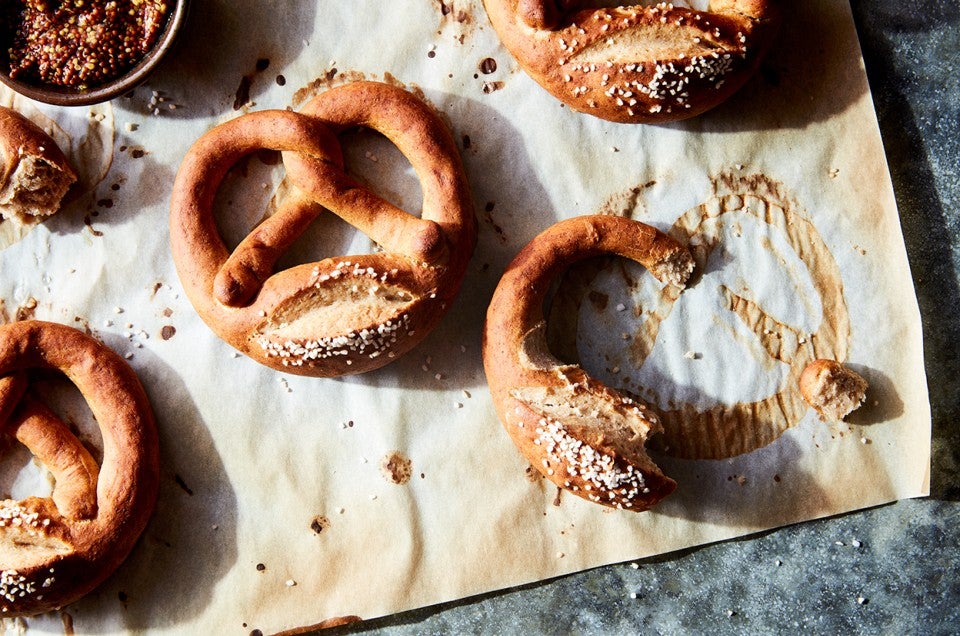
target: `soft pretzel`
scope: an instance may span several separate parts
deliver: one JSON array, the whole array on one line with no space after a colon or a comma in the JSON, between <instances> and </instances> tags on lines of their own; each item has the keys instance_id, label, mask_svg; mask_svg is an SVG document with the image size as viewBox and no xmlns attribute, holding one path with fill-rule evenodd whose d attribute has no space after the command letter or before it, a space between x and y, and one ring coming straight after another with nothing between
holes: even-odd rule
<instances>
[{"instance_id":1,"label":"soft pretzel","mask_svg":"<svg viewBox=\"0 0 960 636\"><path fill-rule=\"evenodd\" d=\"M0 431L19 440L45 465L56 480L52 496L0 501L0 616L27 616L55 609L75 601L95 588L123 562L146 526L156 502L159 480L159 458L157 433L149 400L132 369L113 351L82 332L62 325L39 321L22 321L0 327ZM103 460L100 466L67 426L29 390L30 369L50 369L61 372L79 388L100 427L103 443Z\"/></svg>"},{"instance_id":2,"label":"soft pretzel","mask_svg":"<svg viewBox=\"0 0 960 636\"><path fill-rule=\"evenodd\" d=\"M48 216L58 211L64 196L77 179L77 174L54 140L35 124L16 111L0 105L0 217L13 218L24 221L32 217Z\"/></svg>"},{"instance_id":3,"label":"soft pretzel","mask_svg":"<svg viewBox=\"0 0 960 636\"><path fill-rule=\"evenodd\" d=\"M779 20L777 0L710 0L706 12L663 2L649 7L641 4L599 8L589 0L483 0L490 20L506 47L531 77L570 108L608 120L626 123L658 123L693 117L719 104L742 86L755 70L770 45Z\"/></svg>"},{"instance_id":4,"label":"soft pretzel","mask_svg":"<svg viewBox=\"0 0 960 636\"><path fill-rule=\"evenodd\" d=\"M841 421L865 402L868 381L848 367L835 360L827 359L817 359L808 364L803 370L799 379L799 387L803 398L818 414L824 420Z\"/></svg>"},{"instance_id":5,"label":"soft pretzel","mask_svg":"<svg viewBox=\"0 0 960 636\"><path fill-rule=\"evenodd\" d=\"M434 112L408 91L382 83L360 82L329 90L308 102L301 112L267 111L249 114L214 128L191 148L178 172L171 204L171 238L174 260L190 300L206 323L225 341L255 360L276 369L304 375L327 377L364 372L380 367L411 349L437 324L457 294L476 240L476 225L464 170L452 136ZM212 211L213 198L225 173L241 156L263 148L281 150L292 192L276 211L229 253L216 229ZM382 133L407 157L422 182L423 206L419 219L376 196L345 172L337 133L359 125ZM273 273L277 259L323 209L330 210L368 235L384 250L375 254L335 257Z\"/></svg>"},{"instance_id":6,"label":"soft pretzel","mask_svg":"<svg viewBox=\"0 0 960 636\"><path fill-rule=\"evenodd\" d=\"M695 264L688 250L670 237L645 224L614 216L585 216L558 222L532 240L508 266L489 304L483 340L484 368L498 415L515 444L530 463L555 484L583 498L611 507L641 511L649 508L673 491L676 483L661 472L644 450L645 439L662 429L658 418L648 407L602 384L576 365L562 363L548 351L543 305L551 281L576 260L604 254L615 254L640 262L662 283L683 287Z\"/></svg>"}]
</instances>

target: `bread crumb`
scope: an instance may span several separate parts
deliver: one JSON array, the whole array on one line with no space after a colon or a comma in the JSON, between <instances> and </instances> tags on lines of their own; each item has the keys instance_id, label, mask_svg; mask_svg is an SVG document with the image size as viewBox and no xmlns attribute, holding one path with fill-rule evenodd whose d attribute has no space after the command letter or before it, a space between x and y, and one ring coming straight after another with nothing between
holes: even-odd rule
<instances>
[{"instance_id":1,"label":"bread crumb","mask_svg":"<svg viewBox=\"0 0 960 636\"><path fill-rule=\"evenodd\" d=\"M811 363L803 370L799 382L800 390L804 399L819 415L822 420L841 421L864 403L868 384L864 378L849 368L834 360L818 359Z\"/></svg>"}]
</instances>

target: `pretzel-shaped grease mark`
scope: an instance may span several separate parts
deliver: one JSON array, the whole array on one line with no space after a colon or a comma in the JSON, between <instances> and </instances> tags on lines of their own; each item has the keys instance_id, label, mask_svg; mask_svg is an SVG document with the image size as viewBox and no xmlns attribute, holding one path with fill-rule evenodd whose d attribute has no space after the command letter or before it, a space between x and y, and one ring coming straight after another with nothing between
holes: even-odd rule
<instances>
[{"instance_id":1,"label":"pretzel-shaped grease mark","mask_svg":"<svg viewBox=\"0 0 960 636\"><path fill-rule=\"evenodd\" d=\"M157 433L150 404L134 372L117 354L87 335L66 326L39 321L23 321L0 327L0 430L24 444L53 474L56 480L52 496L0 501L0 616L32 615L55 609L79 599L106 579L125 559L145 527L156 504L159 476L159 457ZM79 388L100 427L103 441L103 459L101 467L62 421L29 390L30 369L53 369L61 372Z\"/></svg>"},{"instance_id":2,"label":"pretzel-shaped grease mark","mask_svg":"<svg viewBox=\"0 0 960 636\"><path fill-rule=\"evenodd\" d=\"M662 441L671 455L694 459L722 459L749 452L770 444L802 420L809 408L797 388L803 369L817 358L825 357L841 361L847 358L851 330L849 312L844 298L842 277L836 261L811 220L798 209L799 204L772 192L752 191L745 184L732 183L729 193L716 195L706 202L689 210L678 218L668 233L675 238L692 242L698 236L700 244L691 249L698 264L705 267L710 254L718 246L716 219L735 213L746 214L778 230L806 268L821 307L819 325L813 333L806 333L798 326L776 319L759 304L724 286L719 289L727 310L755 334L761 347L772 360L779 360L790 366L780 391L756 402L716 407L700 413L693 405L682 403L661 413L666 429ZM640 333L634 341L649 351L656 334L651 332L645 339ZM666 306L659 314L665 318L671 311Z\"/></svg>"},{"instance_id":3,"label":"pretzel-shaped grease mark","mask_svg":"<svg viewBox=\"0 0 960 636\"><path fill-rule=\"evenodd\" d=\"M754 401L718 402L706 408L636 384L634 379L622 381L621 389L663 406L657 409L664 431L651 443L663 454L688 459L724 459L748 453L773 443L805 417L810 407L797 389L803 370L818 357L844 362L850 351L851 327L841 271L811 218L783 185L763 175L735 172L718 175L713 196L679 216L667 233L678 241L689 246L697 271L705 274L697 283L700 293L717 294L717 310L710 319L731 326L737 321L755 335L760 364L785 364L785 376L778 390ZM739 226L742 218L751 218L779 236L804 267L784 269L784 274L801 279L808 276L814 295L804 301L818 325L813 330L777 317L763 307L770 304L768 298L751 296L712 279L710 260L716 249L724 249L723 229ZM658 294L643 294L644 320L631 331L630 342L619 347L631 369L641 369L655 348L663 324L669 320L678 302L687 302L692 299L667 287ZM588 274L582 282L572 282L573 292L561 295L551 304L552 315L577 316L594 274ZM576 329L557 330L551 334L551 345L571 356L576 354ZM793 294L794 284L784 286L784 292Z\"/></svg>"},{"instance_id":4,"label":"pretzel-shaped grease mark","mask_svg":"<svg viewBox=\"0 0 960 636\"><path fill-rule=\"evenodd\" d=\"M733 94L753 74L770 45L780 19L776 0L712 0L706 12L666 3L599 8L588 0L484 0L487 13L502 41L524 70L556 98L578 111L612 121L626 123L657 123L689 118L709 110Z\"/></svg>"},{"instance_id":5,"label":"pretzel-shaped grease mark","mask_svg":"<svg viewBox=\"0 0 960 636\"><path fill-rule=\"evenodd\" d=\"M189 151L179 170L171 203L171 243L178 272L193 305L208 325L224 340L253 359L273 368L303 375L330 377L376 369L412 348L438 323L458 291L476 240L476 224L463 167L451 134L428 106L404 89L376 82L359 82L338 87L313 98L300 112L266 111L246 115L208 131ZM265 148L281 151L292 193L280 204L278 211L252 231L230 254L217 231L212 212L214 196L227 170L244 155ZM336 134L353 127L367 127L384 135L407 157L421 181L423 206L419 219L375 195L344 171L342 152ZM384 250L376 254L331 258L274 272L277 260L322 211L329 210L369 236Z\"/></svg>"},{"instance_id":6,"label":"pretzel-shaped grease mark","mask_svg":"<svg viewBox=\"0 0 960 636\"><path fill-rule=\"evenodd\" d=\"M483 343L483 358L487 379L499 417L518 449L534 467L558 486L588 500L608 506L639 511L647 509L672 492L676 484L656 466L643 449L647 437L662 430L658 417L641 403L632 400L589 376L580 366L560 362L548 351L543 305L551 281L573 262L604 254L613 254L638 261L664 284L682 288L694 267L693 257L680 243L650 226L616 216L586 216L558 222L533 239L507 267L488 307Z\"/></svg>"}]
</instances>

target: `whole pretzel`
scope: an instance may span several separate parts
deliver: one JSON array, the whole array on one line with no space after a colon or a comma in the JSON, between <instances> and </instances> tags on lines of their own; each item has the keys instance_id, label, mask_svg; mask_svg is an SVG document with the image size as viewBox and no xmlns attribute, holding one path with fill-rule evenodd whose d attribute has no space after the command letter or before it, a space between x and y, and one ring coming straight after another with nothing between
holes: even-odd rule
<instances>
[{"instance_id":1,"label":"whole pretzel","mask_svg":"<svg viewBox=\"0 0 960 636\"><path fill-rule=\"evenodd\" d=\"M662 283L683 287L695 264L687 249L673 239L647 225L616 216L587 216L561 221L534 238L507 267L488 308L483 341L483 358L486 375L498 415L518 449L534 467L558 486L588 500L611 507L643 511L674 491L675 482L661 472L643 449L647 437L662 430L659 419L652 411L589 376L580 366L561 362L548 351L543 305L551 281L573 262L597 255L614 254L640 262Z\"/></svg>"},{"instance_id":2,"label":"whole pretzel","mask_svg":"<svg viewBox=\"0 0 960 636\"><path fill-rule=\"evenodd\" d=\"M56 480L52 496L0 501L0 616L26 616L59 608L82 597L106 579L125 559L146 526L157 499L159 472L158 438L150 403L133 370L113 351L82 332L62 325L39 321L23 321L0 327L0 432L13 436L47 467ZM61 372L81 391L100 427L103 441L103 460L100 466L65 424L31 392L29 386L30 369L50 369Z\"/></svg>"},{"instance_id":3,"label":"whole pretzel","mask_svg":"<svg viewBox=\"0 0 960 636\"><path fill-rule=\"evenodd\" d=\"M505 46L531 77L558 99L574 109L607 120L626 123L658 123L693 117L719 104L741 87L756 69L770 45L780 19L776 0L711 0L706 12L665 3L598 8L591 0L483 0L489 17Z\"/></svg>"},{"instance_id":4,"label":"whole pretzel","mask_svg":"<svg viewBox=\"0 0 960 636\"><path fill-rule=\"evenodd\" d=\"M464 171L453 138L435 113L414 95L400 88L377 82L357 82L326 91L307 103L301 112L267 111L249 114L214 128L191 147L178 173L171 203L171 238L174 260L188 296L202 318L222 339L263 365L293 373L322 377L359 373L378 368L411 349L438 323L458 292L476 240L476 224ZM214 197L224 175L242 156L263 148L281 150L291 191L276 212L256 228L230 254L216 230L212 210ZM419 219L381 199L345 172L337 133L358 126L381 132L407 157L421 181L423 205ZM370 236L384 251L373 254L330 258L273 273L276 261L323 209L328 209Z\"/></svg>"}]
</instances>

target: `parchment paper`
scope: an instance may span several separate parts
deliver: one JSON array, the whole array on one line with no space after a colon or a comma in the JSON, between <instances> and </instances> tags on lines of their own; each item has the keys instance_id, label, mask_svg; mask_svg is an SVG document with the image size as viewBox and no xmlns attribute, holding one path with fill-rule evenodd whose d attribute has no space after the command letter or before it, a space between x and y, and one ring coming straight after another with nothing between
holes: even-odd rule
<instances>
[{"instance_id":1,"label":"parchment paper","mask_svg":"<svg viewBox=\"0 0 960 636\"><path fill-rule=\"evenodd\" d=\"M0 254L0 297L5 321L28 315L86 328L131 360L155 406L163 445L160 505L141 542L117 574L90 596L56 614L5 624L41 632L270 633L346 616L370 618L614 562L651 555L928 493L930 424L918 313L888 172L849 8L843 0L787 2L783 34L758 76L729 102L698 120L663 126L624 126L600 121L565 109L519 70L491 29L479 0L431 0L275 3L197 0L178 50L147 86L98 109L57 109L3 93L3 100L48 123L90 176L85 193L58 216L6 242ZM185 298L168 250L167 209L174 174L185 151L207 128L249 110L297 107L320 89L359 77L401 82L443 111L462 150L480 223L479 243L458 302L437 330L413 353L375 373L329 381L278 374L232 352L201 321ZM674 425L748 427L771 443L740 455L750 441L720 446L720 459L683 459L700 452L671 438L654 457L679 483L678 491L650 513L612 512L559 492L527 467L500 427L486 391L479 346L485 306L507 261L533 236L560 218L598 212L624 214L687 238L703 258L694 286L668 303L642 270L619 261L591 261L571 272L557 294L553 343L599 377L652 403ZM836 354L871 381L868 403L845 424L824 423L796 401L790 373L812 351ZM268 154L245 161L228 180L217 211L227 239L234 242L268 211L282 172ZM390 199L416 211L419 189L406 162L377 134L347 135L351 166ZM323 219L288 262L371 248L341 223ZM16 495L36 479L2 484Z\"/></svg>"}]
</instances>

